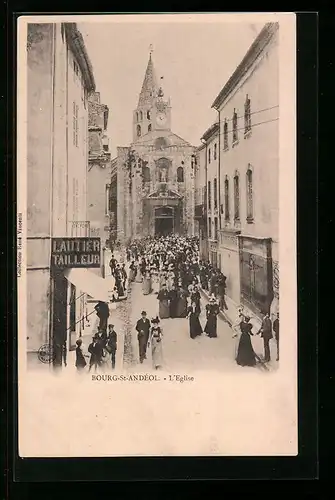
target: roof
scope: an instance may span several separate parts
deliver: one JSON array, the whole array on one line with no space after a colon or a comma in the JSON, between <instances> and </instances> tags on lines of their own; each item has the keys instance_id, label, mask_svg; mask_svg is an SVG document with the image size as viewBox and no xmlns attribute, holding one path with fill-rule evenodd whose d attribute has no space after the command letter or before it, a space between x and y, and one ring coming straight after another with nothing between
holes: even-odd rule
<instances>
[{"instance_id":1,"label":"roof","mask_svg":"<svg viewBox=\"0 0 335 500\"><path fill-rule=\"evenodd\" d=\"M268 44L279 27L279 23L266 23L252 44L242 60L214 101L211 107L217 109L222 103L250 68Z\"/></svg>"},{"instance_id":2,"label":"roof","mask_svg":"<svg viewBox=\"0 0 335 500\"><path fill-rule=\"evenodd\" d=\"M150 55L143 82L142 87L140 94L138 104L138 108L145 105L152 101L152 98L155 97L158 91L158 86L152 59L151 54Z\"/></svg>"},{"instance_id":3,"label":"roof","mask_svg":"<svg viewBox=\"0 0 335 500\"><path fill-rule=\"evenodd\" d=\"M68 44L75 56L82 73L84 81L86 88L89 92L95 91L95 83L91 61L90 61L81 32L77 29L77 23L63 23L65 31Z\"/></svg>"},{"instance_id":4,"label":"roof","mask_svg":"<svg viewBox=\"0 0 335 500\"><path fill-rule=\"evenodd\" d=\"M201 138L202 139L206 141L212 137L212 136L217 134L219 132L220 126L218 122L212 124L205 132Z\"/></svg>"}]
</instances>

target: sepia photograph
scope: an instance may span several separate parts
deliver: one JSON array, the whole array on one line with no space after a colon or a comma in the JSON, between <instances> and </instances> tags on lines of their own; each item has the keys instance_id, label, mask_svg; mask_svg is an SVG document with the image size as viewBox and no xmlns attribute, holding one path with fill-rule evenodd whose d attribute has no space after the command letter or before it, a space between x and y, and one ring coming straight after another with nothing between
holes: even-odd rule
<instances>
[{"instance_id":1,"label":"sepia photograph","mask_svg":"<svg viewBox=\"0 0 335 500\"><path fill-rule=\"evenodd\" d=\"M18 161L17 264L19 323L18 347L20 456L295 455L297 451L295 199L295 14L216 14L154 14L89 16L22 16L18 21ZM115 429L110 440L105 429ZM31 439L37 430L42 439Z\"/></svg>"}]
</instances>

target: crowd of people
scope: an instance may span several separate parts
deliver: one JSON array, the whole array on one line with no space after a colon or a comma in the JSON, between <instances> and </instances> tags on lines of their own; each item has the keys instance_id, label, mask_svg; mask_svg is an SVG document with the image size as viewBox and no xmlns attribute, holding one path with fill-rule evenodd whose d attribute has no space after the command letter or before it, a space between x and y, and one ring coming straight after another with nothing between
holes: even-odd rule
<instances>
[{"instance_id":1,"label":"crowd of people","mask_svg":"<svg viewBox=\"0 0 335 500\"><path fill-rule=\"evenodd\" d=\"M133 241L124 249L129 275L124 262L119 263L113 253L110 263L111 273L115 280L113 300L121 300L127 297L126 288L135 282L141 283L143 295L156 294L158 302L157 311L152 314L153 319L148 319L146 311L142 311L141 317L136 324L140 364L147 358L147 347L151 346L151 355L154 368L159 369L162 365L162 349L163 329L160 321L169 318L188 318L190 339L194 339L204 333L210 338L217 338L217 318L221 310L228 309L225 298L226 290L226 276L210 263L202 261L199 257L199 243L197 238L170 235L157 238L149 237ZM233 337L237 338L235 360L240 366L254 366L259 361L266 364L270 359L269 341L274 336L277 344L277 361L279 357L279 314L273 324L268 314L264 315L261 328L257 332L253 332L253 327L247 314L240 307L233 329ZM108 363L115 369L116 335L113 325L108 325L109 331L107 335L107 326L109 313L107 304L97 303L96 310L100 320L98 330L93 338L88 350L90 356L89 369L104 366ZM264 359L260 360L253 348L251 337L258 334L262 336L264 344ZM202 311L201 289L207 292L209 300L205 307L206 321L204 329L199 318ZM82 346L77 345L77 354L78 370L86 365L85 355L81 353ZM115 339L111 341L111 333Z\"/></svg>"}]
</instances>

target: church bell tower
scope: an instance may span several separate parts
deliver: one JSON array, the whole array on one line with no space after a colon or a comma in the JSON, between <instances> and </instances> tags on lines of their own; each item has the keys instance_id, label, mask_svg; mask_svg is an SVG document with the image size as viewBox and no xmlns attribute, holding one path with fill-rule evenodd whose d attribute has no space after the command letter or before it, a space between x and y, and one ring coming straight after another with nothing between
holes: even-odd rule
<instances>
[{"instance_id":1,"label":"church bell tower","mask_svg":"<svg viewBox=\"0 0 335 500\"><path fill-rule=\"evenodd\" d=\"M170 100L166 101L164 99L164 95L161 85L159 87L154 68L151 51L140 94L137 107L133 114L133 142L135 142L145 135L155 131L171 130L171 113Z\"/></svg>"}]
</instances>

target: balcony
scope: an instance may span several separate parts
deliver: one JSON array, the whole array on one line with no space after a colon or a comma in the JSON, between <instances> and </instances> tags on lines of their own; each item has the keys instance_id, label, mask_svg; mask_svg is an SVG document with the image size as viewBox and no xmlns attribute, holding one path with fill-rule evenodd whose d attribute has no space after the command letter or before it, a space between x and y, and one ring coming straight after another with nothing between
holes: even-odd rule
<instances>
[{"instance_id":1,"label":"balcony","mask_svg":"<svg viewBox=\"0 0 335 500\"><path fill-rule=\"evenodd\" d=\"M71 237L89 237L90 235L90 221L72 221L71 232Z\"/></svg>"}]
</instances>

